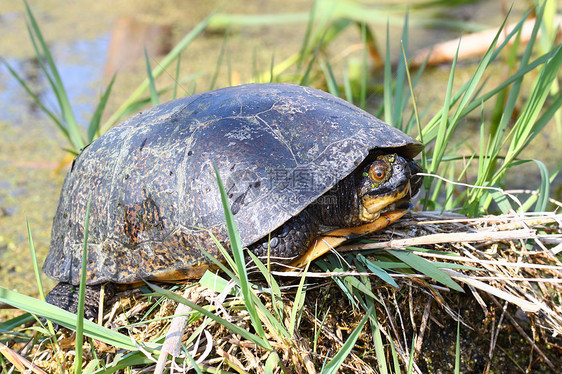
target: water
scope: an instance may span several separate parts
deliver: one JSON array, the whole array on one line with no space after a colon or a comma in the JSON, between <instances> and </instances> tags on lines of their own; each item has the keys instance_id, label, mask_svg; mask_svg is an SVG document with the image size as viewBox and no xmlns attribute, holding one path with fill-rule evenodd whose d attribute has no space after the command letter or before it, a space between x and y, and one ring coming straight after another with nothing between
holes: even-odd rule
<instances>
[{"instance_id":1,"label":"water","mask_svg":"<svg viewBox=\"0 0 562 374\"><path fill-rule=\"evenodd\" d=\"M77 120L81 124L87 124L94 110L100 90L96 88L102 79L101 67L104 65L106 52L109 41L109 34L92 40L73 40L66 43L53 43L49 46L52 54L54 55L59 74L62 78L68 97ZM6 66L2 64L0 70L0 120L20 126L24 121L44 121L45 117L44 113L15 78L13 78ZM5 57L7 63L26 83L30 85L42 103L50 110L58 115L60 111L57 99L40 67L38 59L31 57L25 58Z\"/></svg>"}]
</instances>

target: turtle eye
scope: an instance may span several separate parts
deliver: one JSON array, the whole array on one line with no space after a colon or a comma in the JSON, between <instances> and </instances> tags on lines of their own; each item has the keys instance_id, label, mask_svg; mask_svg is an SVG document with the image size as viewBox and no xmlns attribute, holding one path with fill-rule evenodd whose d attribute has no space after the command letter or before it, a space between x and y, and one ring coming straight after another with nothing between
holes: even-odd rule
<instances>
[{"instance_id":1,"label":"turtle eye","mask_svg":"<svg viewBox=\"0 0 562 374\"><path fill-rule=\"evenodd\" d=\"M382 182L386 179L387 175L387 166L384 161L377 161L373 163L369 169L369 176L372 181L378 184Z\"/></svg>"}]
</instances>

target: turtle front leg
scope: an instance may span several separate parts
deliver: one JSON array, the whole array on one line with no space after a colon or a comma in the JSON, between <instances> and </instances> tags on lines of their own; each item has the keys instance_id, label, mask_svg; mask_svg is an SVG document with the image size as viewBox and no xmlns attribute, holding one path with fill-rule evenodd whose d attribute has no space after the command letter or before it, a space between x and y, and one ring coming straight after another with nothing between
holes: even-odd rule
<instances>
[{"instance_id":1,"label":"turtle front leg","mask_svg":"<svg viewBox=\"0 0 562 374\"><path fill-rule=\"evenodd\" d=\"M405 215L409 210L403 209L381 214L379 218L371 222L358 226L346 228L342 228L331 231L315 239L314 241L303 255L290 264L293 267L303 267L308 263L319 257L348 240L366 235L384 228Z\"/></svg>"},{"instance_id":2,"label":"turtle front leg","mask_svg":"<svg viewBox=\"0 0 562 374\"><path fill-rule=\"evenodd\" d=\"M288 220L287 222L267 236L250 246L249 250L253 253L265 263L269 254L269 256L272 264L276 264L287 265L304 254L318 232L318 224L306 208L304 211Z\"/></svg>"},{"instance_id":3,"label":"turtle front leg","mask_svg":"<svg viewBox=\"0 0 562 374\"><path fill-rule=\"evenodd\" d=\"M73 285L69 283L60 282L54 287L46 297L46 302L75 314L77 314L79 294L79 285ZM84 318L91 320L96 320L98 315L101 285L95 285L93 286L86 286L85 295L85 301ZM113 287L109 284L105 286L106 300L113 295Z\"/></svg>"}]
</instances>

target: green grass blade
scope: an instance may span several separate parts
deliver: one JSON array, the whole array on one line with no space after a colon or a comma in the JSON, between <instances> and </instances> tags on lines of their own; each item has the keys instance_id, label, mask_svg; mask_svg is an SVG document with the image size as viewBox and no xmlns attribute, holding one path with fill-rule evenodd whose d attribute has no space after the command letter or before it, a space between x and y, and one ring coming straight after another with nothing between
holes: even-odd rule
<instances>
[{"instance_id":1,"label":"green grass blade","mask_svg":"<svg viewBox=\"0 0 562 374\"><path fill-rule=\"evenodd\" d=\"M515 74L502 81L499 85L471 101L462 112L460 116L462 117L466 116L485 102L492 98L502 90L512 84L523 76L535 70L539 66L548 62L554 53L552 50L551 52L539 57L528 65L521 69ZM442 109L434 115L434 116L426 125L423 130L423 134L426 144L432 141L436 138L436 129L443 113ZM457 103L465 92L470 82L468 80L455 94L451 100L451 104L453 105Z\"/></svg>"},{"instance_id":2,"label":"green grass blade","mask_svg":"<svg viewBox=\"0 0 562 374\"><path fill-rule=\"evenodd\" d=\"M461 287L447 274L443 272L430 262L419 256L409 251L401 250L393 250L387 249L386 252L396 257L416 270L442 284L456 291L463 291Z\"/></svg>"},{"instance_id":3,"label":"green grass blade","mask_svg":"<svg viewBox=\"0 0 562 374\"><path fill-rule=\"evenodd\" d=\"M502 34L507 18L506 17L495 36L489 48L479 63L474 73L469 80L466 88L463 93L456 111L451 122L451 126L456 126L458 120L462 115L464 109L470 101L474 93L477 89L479 83L482 78L487 67L493 60L494 53L499 38ZM446 139L449 140L453 130L447 135Z\"/></svg>"},{"instance_id":4,"label":"green grass blade","mask_svg":"<svg viewBox=\"0 0 562 374\"><path fill-rule=\"evenodd\" d=\"M524 72L520 72L514 76L509 78L487 93L471 101L462 112L460 116L465 116L484 102L497 94L497 93L517 80L520 76L525 74L532 70L537 66L545 62L546 58L542 57L539 58L526 68ZM502 49L520 29L529 13L521 19L513 29L507 36L502 44L496 48L495 52L491 53L494 48L489 48L479 65L480 69L482 64L485 68L500 53ZM440 110L428 123L424 129L424 134L426 137L426 142L429 142L435 138L435 134L429 136L430 134L435 132L435 128L438 124L444 111ZM453 105L466 95L469 86L475 83L474 78L466 82L455 94L451 100L451 104ZM508 17L506 17L499 31L502 32L503 27ZM497 43L497 34L494 43ZM486 59L486 63L484 63L484 59Z\"/></svg>"},{"instance_id":5,"label":"green grass blade","mask_svg":"<svg viewBox=\"0 0 562 374\"><path fill-rule=\"evenodd\" d=\"M89 217L90 213L91 199L89 197L86 209L84 228L84 239L82 255L81 272L79 292L78 305L77 310L76 335L75 346L76 352L74 365L75 367L75 373L78 374L82 371L82 357L84 333L84 320L85 298L86 284L88 252Z\"/></svg>"},{"instance_id":6,"label":"green grass blade","mask_svg":"<svg viewBox=\"0 0 562 374\"><path fill-rule=\"evenodd\" d=\"M202 248L200 248L201 252L206 255L210 259L211 259L216 266L227 275L230 279L234 281L240 286L240 281L236 273L230 269L236 269L236 262L228 252L210 231L209 232L212 239L215 243L221 254L228 265L226 266L220 261Z\"/></svg>"},{"instance_id":7,"label":"green grass blade","mask_svg":"<svg viewBox=\"0 0 562 374\"><path fill-rule=\"evenodd\" d=\"M218 293L220 293L225 290L229 283L227 280L221 277L217 274L207 270L201 278L200 277L199 284ZM231 290L230 294L231 293L236 293Z\"/></svg>"},{"instance_id":8,"label":"green grass blade","mask_svg":"<svg viewBox=\"0 0 562 374\"><path fill-rule=\"evenodd\" d=\"M336 77L335 76L331 65L328 59L324 62L324 60L320 59L319 62L326 78L326 83L328 88L328 92L337 97L340 97L340 93Z\"/></svg>"},{"instance_id":9,"label":"green grass blade","mask_svg":"<svg viewBox=\"0 0 562 374\"><path fill-rule=\"evenodd\" d=\"M352 304L354 307L357 306L357 303L353 296L351 291L349 287L349 283L346 283L343 277L337 276L332 276L331 279L334 283L335 282ZM319 266L324 272L328 271L333 272L339 272L344 271L340 268L338 268L332 263L334 262L329 263L325 261L316 261L315 264ZM330 256L327 257L330 258Z\"/></svg>"},{"instance_id":10,"label":"green grass blade","mask_svg":"<svg viewBox=\"0 0 562 374\"><path fill-rule=\"evenodd\" d=\"M158 92L155 85L155 81L151 67L149 58L148 53L145 46L144 50L145 62L147 70L147 77L149 81L149 88L151 103L154 107L155 106L159 104L159 97Z\"/></svg>"},{"instance_id":11,"label":"green grass blade","mask_svg":"<svg viewBox=\"0 0 562 374\"><path fill-rule=\"evenodd\" d=\"M30 227L29 222L26 217L26 222L30 249L32 262L35 276L39 293L41 300L45 301L45 295L41 278L41 272L39 268L35 248L33 240ZM55 335L54 325L47 319L47 323L50 334L53 336Z\"/></svg>"},{"instance_id":12,"label":"green grass blade","mask_svg":"<svg viewBox=\"0 0 562 374\"><path fill-rule=\"evenodd\" d=\"M301 277L298 288L294 298L293 307L292 306L289 322L289 336L294 336L295 329L298 327L300 318L302 312L302 308L304 304L306 292L306 288L304 284L306 279L306 275L310 265L310 261L306 265Z\"/></svg>"},{"instance_id":13,"label":"green grass blade","mask_svg":"<svg viewBox=\"0 0 562 374\"><path fill-rule=\"evenodd\" d=\"M43 104L39 97L35 94L23 79L4 59L0 57L0 60L9 71L12 76L13 76L32 99L35 104L55 123L59 129L70 142L70 135L68 131L57 116Z\"/></svg>"},{"instance_id":14,"label":"green grass blade","mask_svg":"<svg viewBox=\"0 0 562 374\"><path fill-rule=\"evenodd\" d=\"M33 315L27 313L18 316L2 322L0 324L0 333L6 333L10 332L19 327L23 325L36 320Z\"/></svg>"},{"instance_id":15,"label":"green grass blade","mask_svg":"<svg viewBox=\"0 0 562 374\"><path fill-rule=\"evenodd\" d=\"M369 286L365 284L360 280L354 276L344 276L343 279L348 288L348 289L353 290L353 289L357 290L361 293L366 295L372 298L373 299L378 300L378 298L377 298L369 287Z\"/></svg>"},{"instance_id":16,"label":"green grass blade","mask_svg":"<svg viewBox=\"0 0 562 374\"><path fill-rule=\"evenodd\" d=\"M236 265L238 275L240 279L240 284L246 305L254 326L258 335L263 338L265 335L262 325L254 304L252 301L251 288L248 279L243 252L243 248L237 226L229 206L229 201L221 179L219 173L218 168L214 164L214 168L220 192L228 233L230 239L232 252Z\"/></svg>"},{"instance_id":17,"label":"green grass blade","mask_svg":"<svg viewBox=\"0 0 562 374\"><path fill-rule=\"evenodd\" d=\"M320 50L323 46L327 45L351 25L355 23L353 21L346 19L338 19L331 22L328 26L319 29L318 34L315 36L314 48L309 51L307 49L305 57L309 54L311 54L306 70L301 79L299 84L306 85L309 80L309 76L311 72ZM295 59L298 61L299 56Z\"/></svg>"},{"instance_id":18,"label":"green grass blade","mask_svg":"<svg viewBox=\"0 0 562 374\"><path fill-rule=\"evenodd\" d=\"M190 351L186 350L184 351L187 356L192 367L195 371L196 373L201 374L203 373L201 369L195 360L189 352Z\"/></svg>"},{"instance_id":19,"label":"green grass blade","mask_svg":"<svg viewBox=\"0 0 562 374\"><path fill-rule=\"evenodd\" d=\"M539 115L550 92L553 82L557 79L562 63L562 46L558 46L554 51L552 58L546 63L537 79L536 84L517 121L514 127L515 132L514 137L522 141L511 143L505 159L514 159L519 153L522 148L528 144L528 140L534 132L534 125Z\"/></svg>"},{"instance_id":20,"label":"green grass blade","mask_svg":"<svg viewBox=\"0 0 562 374\"><path fill-rule=\"evenodd\" d=\"M266 317L271 325L279 335L282 335L288 339L291 339L293 335L288 330L283 322L285 319L284 307L282 294L279 286L275 279L266 266L252 253L248 252L254 262L266 280L269 286L269 292L273 309L273 313L270 313L268 309L264 307L260 300L256 299L258 307L262 313L262 315Z\"/></svg>"},{"instance_id":21,"label":"green grass blade","mask_svg":"<svg viewBox=\"0 0 562 374\"><path fill-rule=\"evenodd\" d=\"M26 217L26 223L29 243L32 261L35 275L39 293L42 300L45 300L45 296L42 283L40 274L41 274L38 264L35 249L30 227L28 219Z\"/></svg>"},{"instance_id":22,"label":"green grass blade","mask_svg":"<svg viewBox=\"0 0 562 374\"><path fill-rule=\"evenodd\" d=\"M394 369L394 373L400 373L400 365L397 351L396 350L394 340L389 336L388 335L390 350L391 348L391 356Z\"/></svg>"},{"instance_id":23,"label":"green grass blade","mask_svg":"<svg viewBox=\"0 0 562 374\"><path fill-rule=\"evenodd\" d=\"M78 150L84 147L85 143L80 133L79 127L73 112L61 78L53 58L30 8L26 0L25 2L26 9L29 20L29 25L28 29L40 64L49 81L52 88L57 98L62 114L65 123L67 127L70 139L74 147ZM46 61L49 69L44 65L42 56ZM40 43L38 47L36 40Z\"/></svg>"},{"instance_id":24,"label":"green grass blade","mask_svg":"<svg viewBox=\"0 0 562 374\"><path fill-rule=\"evenodd\" d=\"M267 350L272 350L272 349L268 342L260 337L255 335L244 329L218 316L204 308L170 291L152 284L147 283L155 292L177 302L188 306L192 309L204 315L214 321L227 328L236 334L239 334L242 338L246 339Z\"/></svg>"},{"instance_id":25,"label":"green grass blade","mask_svg":"<svg viewBox=\"0 0 562 374\"><path fill-rule=\"evenodd\" d=\"M378 277L385 282L398 289L399 287L395 280L384 270L380 267L374 262L369 260L364 256L359 254L357 257L358 261L362 262L374 275Z\"/></svg>"},{"instance_id":26,"label":"green grass blade","mask_svg":"<svg viewBox=\"0 0 562 374\"><path fill-rule=\"evenodd\" d=\"M534 129L529 136L526 141L525 146L529 144L537 135L541 133L544 128L549 122L559 111L562 106L562 95L558 95L552 98L555 100L549 105L548 105L544 111L540 116L535 122ZM553 81L553 84L557 82Z\"/></svg>"},{"instance_id":27,"label":"green grass blade","mask_svg":"<svg viewBox=\"0 0 562 374\"><path fill-rule=\"evenodd\" d=\"M514 82L510 90L505 104L502 109L502 113L498 126L492 126L490 131L492 140L486 149L486 157L480 159L480 172L476 184L481 185L494 184L489 182L495 172L497 176L504 174L502 170L497 171L499 153L503 146L503 143L508 139L503 136L509 128L515 107L519 98L524 76L522 76ZM538 30L538 26L543 13L540 9L537 14L537 19L529 42L519 65L519 70L528 65L531 55L534 43ZM476 190L471 192L470 200L475 201L488 193L482 190ZM505 196L503 198L496 193L496 197L505 200ZM487 209L487 204L483 204L483 209ZM501 99L502 90L498 98ZM518 33L516 41L520 38ZM508 163L503 164L508 166Z\"/></svg>"},{"instance_id":28,"label":"green grass blade","mask_svg":"<svg viewBox=\"0 0 562 374\"><path fill-rule=\"evenodd\" d=\"M260 320L265 318L276 332L290 340L291 336L282 322L284 318L278 318L274 317L250 288L252 284L248 283L250 298L244 300L246 306L251 305L258 309L263 317ZM281 300L281 292L277 284L263 264L253 253L248 252L251 257L271 286L274 309L277 316L281 316L282 308L276 305L275 300ZM215 258L202 249L200 250L206 255L221 269L242 289L241 281L237 275L232 272ZM204 281L204 285L209 288L219 288L218 292L221 286L221 282L213 283L218 277L207 272ZM236 264L218 241L213 237L223 255L231 265L232 268L236 268ZM214 280L209 280L213 276Z\"/></svg>"},{"instance_id":29,"label":"green grass blade","mask_svg":"<svg viewBox=\"0 0 562 374\"><path fill-rule=\"evenodd\" d=\"M513 84L527 74L535 70L539 66L544 64L550 60L555 51L552 51L539 57L529 64L521 68L513 75L504 80L497 86L484 94L475 98L472 102L467 105L461 114L461 116L465 116L481 105L484 102L497 95L500 91ZM453 99L453 104L459 99L458 94L465 91L462 88Z\"/></svg>"},{"instance_id":30,"label":"green grass blade","mask_svg":"<svg viewBox=\"0 0 562 374\"><path fill-rule=\"evenodd\" d=\"M347 70L343 70L343 80L345 96L345 99L352 104L354 103L352 85L350 79L349 74Z\"/></svg>"},{"instance_id":31,"label":"green grass blade","mask_svg":"<svg viewBox=\"0 0 562 374\"><path fill-rule=\"evenodd\" d=\"M299 85L306 86L308 83L310 73L315 62L321 47L323 44L326 33L324 33L318 42L305 71L299 83Z\"/></svg>"},{"instance_id":32,"label":"green grass blade","mask_svg":"<svg viewBox=\"0 0 562 374\"><path fill-rule=\"evenodd\" d=\"M460 374L460 319L458 319L457 322L457 332L456 336L455 353L455 358L454 373L456 374Z\"/></svg>"},{"instance_id":33,"label":"green grass blade","mask_svg":"<svg viewBox=\"0 0 562 374\"><path fill-rule=\"evenodd\" d=\"M384 119L386 123L393 125L392 110L392 65L390 57L390 36L389 23L387 20L386 29L386 51L384 69L384 90L383 94L384 110Z\"/></svg>"},{"instance_id":34,"label":"green grass blade","mask_svg":"<svg viewBox=\"0 0 562 374\"><path fill-rule=\"evenodd\" d=\"M98 368L100 364L100 360L97 358L93 358L86 366L82 372L84 374L92 374L95 372L96 368Z\"/></svg>"},{"instance_id":35,"label":"green grass blade","mask_svg":"<svg viewBox=\"0 0 562 374\"><path fill-rule=\"evenodd\" d=\"M375 355L377 358L377 362L380 374L388 374L387 360L387 356L385 352L384 345L382 338L379 322L378 322L375 308L373 306L372 311L372 315L370 320L372 327L373 333L372 333L375 351ZM365 315L369 316L368 314Z\"/></svg>"},{"instance_id":36,"label":"green grass blade","mask_svg":"<svg viewBox=\"0 0 562 374\"><path fill-rule=\"evenodd\" d=\"M368 55L367 32L368 28L365 23L361 23L360 26L362 45L363 46L362 51L361 74L360 77L360 92L359 107L365 110L366 108L367 93L368 73L368 61L367 59Z\"/></svg>"},{"instance_id":37,"label":"green grass blade","mask_svg":"<svg viewBox=\"0 0 562 374\"><path fill-rule=\"evenodd\" d=\"M251 298L249 299L244 299L245 305L254 305L261 313L261 314L279 334L283 334L286 338L290 338L290 336L282 323L278 322L283 319L276 319L268 310L257 296L250 290L251 284L248 282L248 287ZM258 267L264 274L264 276L272 286L272 299L275 300L275 295L277 295L277 299L280 299L280 292L279 287L259 259L258 259L250 252L248 252ZM241 281L238 276L231 271L224 265L215 258L202 249L200 250L205 254L224 272L242 289ZM236 270L237 264L212 234L211 234L222 254L232 268ZM279 310L276 309L277 315L280 315ZM206 282L208 284L207 279Z\"/></svg>"},{"instance_id":38,"label":"green grass blade","mask_svg":"<svg viewBox=\"0 0 562 374\"><path fill-rule=\"evenodd\" d=\"M222 63L225 53L228 42L229 32L229 28L227 28L226 32L225 32L219 55L217 61L216 65L215 70L212 76L211 81L209 88L209 90L214 90L215 86Z\"/></svg>"},{"instance_id":39,"label":"green grass blade","mask_svg":"<svg viewBox=\"0 0 562 374\"><path fill-rule=\"evenodd\" d=\"M406 64L404 60L399 58L396 74L394 97L393 118L392 125L402 130L402 119L406 98L405 83L406 75L405 77ZM408 47L409 14L407 11L404 20L402 35L402 41L405 51Z\"/></svg>"},{"instance_id":40,"label":"green grass blade","mask_svg":"<svg viewBox=\"0 0 562 374\"><path fill-rule=\"evenodd\" d=\"M307 53L308 48L313 27L316 15L316 11L318 3L318 0L314 0L311 9L310 13L308 18L306 31L304 36L302 45L298 55L299 57L297 63L297 72L300 72L304 59Z\"/></svg>"},{"instance_id":41,"label":"green grass blade","mask_svg":"<svg viewBox=\"0 0 562 374\"><path fill-rule=\"evenodd\" d=\"M508 214L509 212L514 210L506 195L498 190L493 190L489 192L488 191L484 198L488 198L491 203L492 199L497 204L498 208L502 214ZM489 205L488 201L487 203L482 204L486 209Z\"/></svg>"},{"instance_id":42,"label":"green grass blade","mask_svg":"<svg viewBox=\"0 0 562 374\"><path fill-rule=\"evenodd\" d=\"M177 98L177 90L179 83L180 77L181 55L180 53L177 57L176 69L175 73L174 84L173 90L172 97L173 100Z\"/></svg>"},{"instance_id":43,"label":"green grass blade","mask_svg":"<svg viewBox=\"0 0 562 374\"><path fill-rule=\"evenodd\" d=\"M150 359L144 355L146 354L136 351L124 355L120 354L117 354L112 362L99 369L94 373L99 374L111 374L116 372L123 373L130 373L130 368L136 366L152 364L155 362Z\"/></svg>"},{"instance_id":44,"label":"green grass blade","mask_svg":"<svg viewBox=\"0 0 562 374\"><path fill-rule=\"evenodd\" d=\"M304 12L300 13L286 13L264 14L249 15L245 14L235 14L217 13L208 26L212 29L223 29L230 26L255 26L266 25L271 26L272 24L293 23L302 23L307 22L310 18L309 12Z\"/></svg>"},{"instance_id":45,"label":"green grass blade","mask_svg":"<svg viewBox=\"0 0 562 374\"><path fill-rule=\"evenodd\" d=\"M401 43L402 54L404 61L406 75L410 94L412 99L412 103L414 111L414 115L418 130L419 137L420 143L424 144L423 134L421 126L421 120L419 115L415 96L414 91L414 87L415 83L412 82L408 66L406 53L405 46ZM427 158L425 148L422 148L421 156L422 158L422 167L426 168L427 164ZM408 129L411 127L407 124L406 129Z\"/></svg>"},{"instance_id":46,"label":"green grass blade","mask_svg":"<svg viewBox=\"0 0 562 374\"><path fill-rule=\"evenodd\" d=\"M432 159L431 165L428 172L431 173L436 173L439 165L440 164L445 153L446 144L444 141L446 137L447 131L451 131L448 120L449 120L448 114L451 107L451 99L457 60L461 42L459 41L455 56L452 63L451 69L443 106L441 119L439 123L438 132Z\"/></svg>"},{"instance_id":47,"label":"green grass blade","mask_svg":"<svg viewBox=\"0 0 562 374\"><path fill-rule=\"evenodd\" d=\"M268 83L273 83L274 81L275 59L275 55L276 54L272 53L270 67L269 75L269 79ZM231 83L231 77L230 73L229 74L229 85L233 85ZM230 72L230 64L229 66L229 72Z\"/></svg>"},{"instance_id":48,"label":"green grass blade","mask_svg":"<svg viewBox=\"0 0 562 374\"><path fill-rule=\"evenodd\" d=\"M116 74L114 74L108 86L99 101L95 111L90 121L88 128L87 140L90 144L94 139L99 131L101 120L102 115L108 100L114 83L116 78Z\"/></svg>"},{"instance_id":49,"label":"green grass blade","mask_svg":"<svg viewBox=\"0 0 562 374\"><path fill-rule=\"evenodd\" d=\"M266 360L264 367L264 370L265 374L273 374L279 372L275 370L279 367L280 358L276 351L273 351Z\"/></svg>"},{"instance_id":50,"label":"green grass blade","mask_svg":"<svg viewBox=\"0 0 562 374\"><path fill-rule=\"evenodd\" d=\"M51 320L54 323L73 330L76 330L76 315L38 299L34 298L0 287L0 301L32 314ZM116 347L131 350L138 350L130 337L117 332L94 323L88 320L84 320L84 334L92 338ZM147 343L145 348L153 352L158 346L158 345Z\"/></svg>"},{"instance_id":51,"label":"green grass blade","mask_svg":"<svg viewBox=\"0 0 562 374\"><path fill-rule=\"evenodd\" d=\"M369 309L358 325L348 338L345 343L338 352L326 366L322 369L321 374L333 374L337 373L340 367L353 348L356 342L359 337L362 330L369 317L372 312L372 309Z\"/></svg>"},{"instance_id":52,"label":"green grass blade","mask_svg":"<svg viewBox=\"0 0 562 374\"><path fill-rule=\"evenodd\" d=\"M415 334L412 338L412 342L409 356L409 360L407 368L407 372L408 374L413 373L413 368L415 353L415 343L417 339L417 337Z\"/></svg>"},{"instance_id":53,"label":"green grass blade","mask_svg":"<svg viewBox=\"0 0 562 374\"><path fill-rule=\"evenodd\" d=\"M541 182L539 188L538 198L535 207L535 212L542 212L546 211L549 202L550 190L550 181L548 169L546 167L541 161L537 160L533 160L539 168L541 177Z\"/></svg>"},{"instance_id":54,"label":"green grass blade","mask_svg":"<svg viewBox=\"0 0 562 374\"><path fill-rule=\"evenodd\" d=\"M524 75L520 79L516 80L509 91L507 99L501 97L503 91L498 94L498 99L505 101L505 105L502 106L501 111L502 114L498 126L491 126L491 135L495 142L494 147L497 149L503 136L509 125L510 120L513 116L513 112L519 95ZM520 63L520 67L527 65L530 57L530 48L526 48L526 51ZM517 52L514 47L512 52L511 50L510 56L516 54ZM519 33L516 38L516 43L519 43Z\"/></svg>"},{"instance_id":55,"label":"green grass blade","mask_svg":"<svg viewBox=\"0 0 562 374\"><path fill-rule=\"evenodd\" d=\"M546 100L549 94L550 88L556 79L562 63L562 47L558 46L552 52L548 54L550 58L546 62L536 80L534 87L517 120L501 145L505 144L507 139L511 139L505 156L500 166L497 170L493 169L494 165L490 161L487 165L486 173L487 179L481 178L477 181L477 185L498 185L501 181L507 171L516 160L520 153L547 123L542 119L550 118L559 109L562 102L559 97L551 104L557 106L547 108L541 116ZM478 190L475 191L469 204L473 207L476 206L476 202L481 200L485 192ZM487 208L492 199L488 198L482 205L483 209ZM498 156L499 150L487 156L496 159Z\"/></svg>"},{"instance_id":56,"label":"green grass blade","mask_svg":"<svg viewBox=\"0 0 562 374\"><path fill-rule=\"evenodd\" d=\"M270 288L270 293L274 310L274 311L278 317L279 322L280 321L284 320L283 315L283 309L282 294L279 285L271 273L268 269L252 252L248 252L248 253L266 280Z\"/></svg>"}]
</instances>

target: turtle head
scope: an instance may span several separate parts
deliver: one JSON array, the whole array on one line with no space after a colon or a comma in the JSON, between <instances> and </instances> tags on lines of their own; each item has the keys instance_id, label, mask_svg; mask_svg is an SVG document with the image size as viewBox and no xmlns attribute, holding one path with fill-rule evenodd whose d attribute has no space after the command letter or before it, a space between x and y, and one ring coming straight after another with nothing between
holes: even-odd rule
<instances>
[{"instance_id":1,"label":"turtle head","mask_svg":"<svg viewBox=\"0 0 562 374\"><path fill-rule=\"evenodd\" d=\"M370 222L376 219L384 212L402 209L408 209L410 198L418 192L422 182L422 177L415 174L422 171L421 167L414 161L395 154L385 154L379 156L372 162L366 165L362 172L360 182L358 185L358 195L360 204L359 215L359 219L364 222Z\"/></svg>"}]
</instances>

